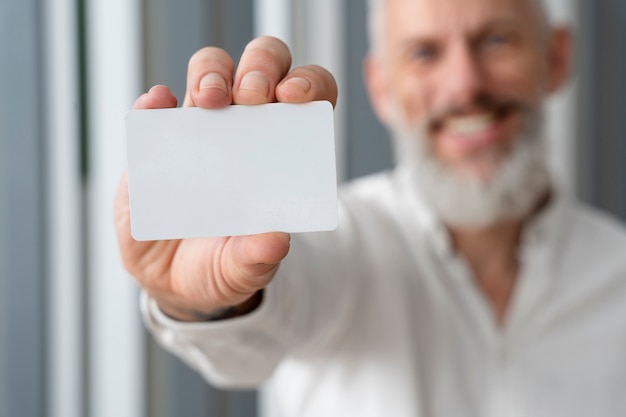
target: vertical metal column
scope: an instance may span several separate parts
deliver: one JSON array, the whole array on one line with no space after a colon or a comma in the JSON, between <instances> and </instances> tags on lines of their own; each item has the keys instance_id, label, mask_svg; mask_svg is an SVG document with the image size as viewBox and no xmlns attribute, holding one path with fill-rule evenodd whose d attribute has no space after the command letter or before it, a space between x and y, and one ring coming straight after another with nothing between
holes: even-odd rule
<instances>
[{"instance_id":1,"label":"vertical metal column","mask_svg":"<svg viewBox=\"0 0 626 417\"><path fill-rule=\"evenodd\" d=\"M144 341L138 305L138 288L122 267L112 213L115 193L125 165L125 141L124 116L141 92L142 51L141 46L141 5L139 0L83 0L84 8L85 66L86 81L83 86L86 99L82 103L86 108L86 141L89 160L87 175L86 218L88 223L86 244L88 282L87 287L88 379L88 417L136 417L145 415L144 390Z\"/></svg>"},{"instance_id":2,"label":"vertical metal column","mask_svg":"<svg viewBox=\"0 0 626 417\"><path fill-rule=\"evenodd\" d=\"M86 322L84 290L86 278L84 273L82 231L84 227L81 209L82 186L80 152L79 58L78 13L75 0L47 0L42 9L45 19L45 33L43 46L46 51L46 69L44 78L47 92L46 109L47 172L45 184L48 190L47 209L47 301L48 348L46 353L47 367L47 391L49 398L46 415L50 417L86 417L87 407L85 326Z\"/></svg>"}]
</instances>

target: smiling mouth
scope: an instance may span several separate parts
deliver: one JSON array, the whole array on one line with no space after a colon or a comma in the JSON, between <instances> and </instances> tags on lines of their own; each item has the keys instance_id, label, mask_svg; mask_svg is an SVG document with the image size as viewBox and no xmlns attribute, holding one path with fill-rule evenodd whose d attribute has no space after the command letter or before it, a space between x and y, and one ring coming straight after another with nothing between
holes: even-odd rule
<instances>
[{"instance_id":1,"label":"smiling mouth","mask_svg":"<svg viewBox=\"0 0 626 417\"><path fill-rule=\"evenodd\" d=\"M496 117L491 113L482 113L474 115L450 118L445 121L443 129L448 132L456 135L465 136L472 136L488 130L492 128L496 122Z\"/></svg>"},{"instance_id":2,"label":"smiling mouth","mask_svg":"<svg viewBox=\"0 0 626 417\"><path fill-rule=\"evenodd\" d=\"M495 129L510 116L514 113L517 107L513 105L501 105L496 108L468 111L461 112L461 111L452 112L447 115L440 118L433 124L432 131L436 133L441 133L455 137L464 140L478 140L482 137Z\"/></svg>"}]
</instances>

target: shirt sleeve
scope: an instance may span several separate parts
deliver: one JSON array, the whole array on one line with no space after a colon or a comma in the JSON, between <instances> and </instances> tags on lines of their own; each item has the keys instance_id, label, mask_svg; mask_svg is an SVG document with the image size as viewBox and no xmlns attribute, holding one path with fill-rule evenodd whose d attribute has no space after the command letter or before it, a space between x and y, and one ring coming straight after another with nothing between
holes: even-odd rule
<instances>
[{"instance_id":1,"label":"shirt sleeve","mask_svg":"<svg viewBox=\"0 0 626 417\"><path fill-rule=\"evenodd\" d=\"M141 306L144 322L159 343L180 358L214 385L225 388L248 388L260 385L270 377L283 358L305 356L320 351L343 333L350 320L355 299L356 283L354 278L359 269L353 266L357 263L347 251L353 246L346 239L350 237L348 221L342 221L342 232L315 233L292 236L290 253L280 266L276 276L264 292L264 297L259 307L249 314L231 319L212 322L180 322L167 317L146 293L142 294Z\"/></svg>"},{"instance_id":2,"label":"shirt sleeve","mask_svg":"<svg viewBox=\"0 0 626 417\"><path fill-rule=\"evenodd\" d=\"M141 308L145 324L158 342L166 349L172 352L211 383L222 388L247 388L259 385L269 377L285 353L288 342L280 330L275 324L276 306L275 300L277 296L275 286L270 285L265 289L263 302L257 309L247 315L227 320L212 322L180 322L169 317L162 312L155 301L144 292L141 295Z\"/></svg>"}]
</instances>

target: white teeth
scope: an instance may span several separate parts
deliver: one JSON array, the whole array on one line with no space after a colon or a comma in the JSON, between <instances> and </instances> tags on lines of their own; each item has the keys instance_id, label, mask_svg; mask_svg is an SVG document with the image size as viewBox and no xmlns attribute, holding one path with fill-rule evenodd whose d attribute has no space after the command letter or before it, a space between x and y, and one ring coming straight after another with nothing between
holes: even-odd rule
<instances>
[{"instance_id":1,"label":"white teeth","mask_svg":"<svg viewBox=\"0 0 626 417\"><path fill-rule=\"evenodd\" d=\"M447 120L445 128L451 133L463 135L473 135L484 131L490 128L493 124L495 120L494 115L485 113L477 115L461 117L457 117Z\"/></svg>"}]
</instances>

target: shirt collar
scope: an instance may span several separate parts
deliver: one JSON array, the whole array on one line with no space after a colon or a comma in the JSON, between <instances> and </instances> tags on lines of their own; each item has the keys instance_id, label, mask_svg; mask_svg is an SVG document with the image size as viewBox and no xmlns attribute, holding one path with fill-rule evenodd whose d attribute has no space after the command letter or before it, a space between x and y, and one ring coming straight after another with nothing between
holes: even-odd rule
<instances>
[{"instance_id":1,"label":"shirt collar","mask_svg":"<svg viewBox=\"0 0 626 417\"><path fill-rule=\"evenodd\" d=\"M540 251L547 255L554 255L558 250L558 243L564 227L564 212L568 200L561 188L555 185L549 201L534 215L528 221L524 228L520 245L520 258L524 259ZM411 177L411 173L409 167L399 166L395 169L396 179L405 210L409 212L407 218L412 219L413 224L425 233L425 239L435 252L442 259L449 259L456 256L447 228L427 204L423 200L420 194L415 188L415 184Z\"/></svg>"},{"instance_id":2,"label":"shirt collar","mask_svg":"<svg viewBox=\"0 0 626 417\"><path fill-rule=\"evenodd\" d=\"M563 191L555 187L547 204L540 211L530 218L524 228L520 248L520 258L524 259L530 256L536 256L541 253L545 256L556 256L559 250L561 238L565 228L565 212L568 198L564 195Z\"/></svg>"}]
</instances>

